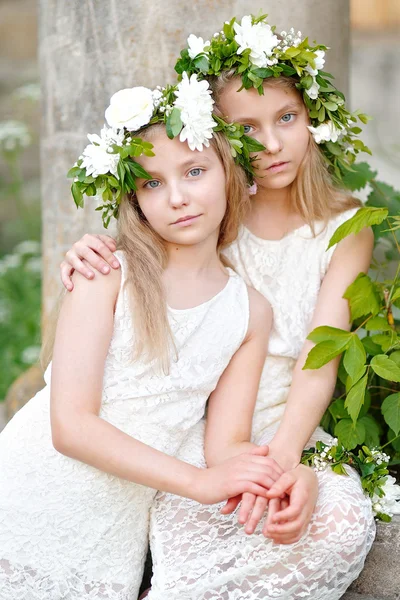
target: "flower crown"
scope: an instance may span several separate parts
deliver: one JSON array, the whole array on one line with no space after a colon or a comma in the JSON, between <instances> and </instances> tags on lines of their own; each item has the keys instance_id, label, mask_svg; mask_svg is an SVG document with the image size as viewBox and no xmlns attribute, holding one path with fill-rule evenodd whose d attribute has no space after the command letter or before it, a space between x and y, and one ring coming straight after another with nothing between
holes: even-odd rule
<instances>
[{"instance_id":1,"label":"flower crown","mask_svg":"<svg viewBox=\"0 0 400 600\"><path fill-rule=\"evenodd\" d=\"M142 87L120 90L112 96L109 106L105 112L105 118L109 126L104 126L100 134L88 134L89 142L76 164L68 173L68 177L74 179L71 189L76 206L84 208L84 196L101 196L103 204L95 210L102 210L103 225L107 228L112 217L118 218L119 205L124 194L136 191L137 187L135 179L140 178L151 179L151 175L134 159L142 155L153 156L153 145L137 136L141 129L157 123L165 124L168 137L173 138L179 136L180 141L187 142L190 149L202 151L204 145L208 147L214 132L222 132L229 141L232 155L245 171L250 185L253 183L254 175L250 153L263 150L264 146L252 138L244 134L244 126L226 122L213 113L214 101L207 81L198 79L197 73L190 76L182 72L181 81L176 85L152 90Z\"/></svg>"},{"instance_id":2,"label":"flower crown","mask_svg":"<svg viewBox=\"0 0 400 600\"><path fill-rule=\"evenodd\" d=\"M210 76L220 76L222 72L234 70L242 81L242 89L256 88L261 96L263 92L263 83L265 79L282 76L293 77L296 82L296 87L302 94L311 122L310 130L316 142L321 147L331 173L340 184L346 187L346 172L351 171L357 154L361 152L372 153L357 136L362 130L357 125L357 119L366 125L368 117L359 111L351 113L345 108L345 96L331 83L332 75L322 70L324 66L326 45L310 45L307 38L303 39L300 31L296 34L293 28L288 32L282 31L279 37L275 33L275 26L271 27L266 20L267 15L256 17L248 15L243 17L240 23L235 18L225 23L221 32L214 34L212 41L206 41L191 34L188 39L188 48L182 50L174 69L181 76L184 71L190 75L194 73L203 78Z\"/></svg>"}]
</instances>

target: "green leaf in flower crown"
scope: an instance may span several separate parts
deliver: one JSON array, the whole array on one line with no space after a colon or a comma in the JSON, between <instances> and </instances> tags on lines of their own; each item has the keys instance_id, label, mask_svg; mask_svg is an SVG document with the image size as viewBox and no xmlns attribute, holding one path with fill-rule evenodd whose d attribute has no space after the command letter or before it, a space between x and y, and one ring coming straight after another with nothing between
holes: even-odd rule
<instances>
[{"instance_id":1,"label":"green leaf in flower crown","mask_svg":"<svg viewBox=\"0 0 400 600\"><path fill-rule=\"evenodd\" d=\"M128 165L135 177L141 178L146 180L151 179L151 174L150 174L138 163L133 161L129 161Z\"/></svg>"},{"instance_id":2,"label":"green leaf in flower crown","mask_svg":"<svg viewBox=\"0 0 400 600\"><path fill-rule=\"evenodd\" d=\"M369 276L361 272L356 279L346 290L343 298L348 299L351 313L351 321L368 314L376 315L380 309L380 301L375 285L371 280Z\"/></svg>"},{"instance_id":3,"label":"green leaf in flower crown","mask_svg":"<svg viewBox=\"0 0 400 600\"><path fill-rule=\"evenodd\" d=\"M363 345L357 335L358 334L353 333L349 345L344 355L343 362L345 368L351 379L354 384L360 379L365 371L366 353Z\"/></svg>"},{"instance_id":4,"label":"green leaf in flower crown","mask_svg":"<svg viewBox=\"0 0 400 600\"><path fill-rule=\"evenodd\" d=\"M241 138L242 140L246 145L249 152L259 152L265 150L265 146L262 144L257 140L249 136L245 135L244 134Z\"/></svg>"},{"instance_id":5,"label":"green leaf in flower crown","mask_svg":"<svg viewBox=\"0 0 400 600\"><path fill-rule=\"evenodd\" d=\"M382 223L388 215L388 210L385 208L363 207L358 210L356 214L341 225L336 230L331 238L327 250L349 235L353 233L355 234L360 232L363 228Z\"/></svg>"},{"instance_id":6,"label":"green leaf in flower crown","mask_svg":"<svg viewBox=\"0 0 400 600\"><path fill-rule=\"evenodd\" d=\"M382 404L381 409L383 416L386 422L389 426L394 432L396 436L400 433L400 392L397 392L386 397Z\"/></svg>"},{"instance_id":7,"label":"green leaf in flower crown","mask_svg":"<svg viewBox=\"0 0 400 600\"><path fill-rule=\"evenodd\" d=\"M307 338L315 343L318 343L323 341L343 339L350 341L353 334L348 331L333 327L327 326L321 326L316 328L309 334Z\"/></svg>"},{"instance_id":8,"label":"green leaf in flower crown","mask_svg":"<svg viewBox=\"0 0 400 600\"><path fill-rule=\"evenodd\" d=\"M255 68L257 69L252 69L252 71L251 72L255 74L256 77L263 79L267 78L272 77L274 73L271 69L267 68Z\"/></svg>"},{"instance_id":9,"label":"green leaf in flower crown","mask_svg":"<svg viewBox=\"0 0 400 600\"><path fill-rule=\"evenodd\" d=\"M346 187L352 191L355 191L364 188L367 183L371 180L376 177L376 171L372 171L368 163L364 162L352 164L351 171L346 171L343 176L343 182Z\"/></svg>"},{"instance_id":10,"label":"green leaf in flower crown","mask_svg":"<svg viewBox=\"0 0 400 600\"><path fill-rule=\"evenodd\" d=\"M83 195L79 186L75 181L71 186L71 190L74 201L77 207L83 208L84 204Z\"/></svg>"},{"instance_id":11,"label":"green leaf in flower crown","mask_svg":"<svg viewBox=\"0 0 400 600\"><path fill-rule=\"evenodd\" d=\"M312 348L307 357L303 370L308 369L318 369L329 362L343 352L349 343L348 339L339 338L341 339L330 340L321 342Z\"/></svg>"},{"instance_id":12,"label":"green leaf in flower crown","mask_svg":"<svg viewBox=\"0 0 400 600\"><path fill-rule=\"evenodd\" d=\"M400 382L400 367L386 355L382 354L373 357L370 363L371 367L378 376L388 380L396 382Z\"/></svg>"},{"instance_id":13,"label":"green leaf in flower crown","mask_svg":"<svg viewBox=\"0 0 400 600\"><path fill-rule=\"evenodd\" d=\"M363 405L368 376L364 375L350 390L346 398L345 407L347 410L354 423L356 423L358 417L362 406Z\"/></svg>"},{"instance_id":14,"label":"green leaf in flower crown","mask_svg":"<svg viewBox=\"0 0 400 600\"><path fill-rule=\"evenodd\" d=\"M194 60L194 63L196 67L196 69L200 70L203 73L207 73L207 72L209 68L209 63L208 58L204 55L199 55L201 56L197 56Z\"/></svg>"},{"instance_id":15,"label":"green leaf in flower crown","mask_svg":"<svg viewBox=\"0 0 400 600\"><path fill-rule=\"evenodd\" d=\"M166 129L168 137L172 139L173 138L179 135L180 131L182 130L183 124L181 119L181 115L180 110L176 107L174 107L167 119L166 124Z\"/></svg>"},{"instance_id":16,"label":"green leaf in flower crown","mask_svg":"<svg viewBox=\"0 0 400 600\"><path fill-rule=\"evenodd\" d=\"M350 418L348 419L342 419L336 424L334 432L339 441L347 450L351 450L365 441L366 432L364 424L358 421L354 424Z\"/></svg>"}]
</instances>

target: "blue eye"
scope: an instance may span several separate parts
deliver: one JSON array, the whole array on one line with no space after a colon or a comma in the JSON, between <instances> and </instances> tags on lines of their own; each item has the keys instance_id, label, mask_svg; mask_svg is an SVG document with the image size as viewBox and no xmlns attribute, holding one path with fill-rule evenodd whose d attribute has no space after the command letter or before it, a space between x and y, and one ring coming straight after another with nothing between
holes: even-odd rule
<instances>
[{"instance_id":1,"label":"blue eye","mask_svg":"<svg viewBox=\"0 0 400 600\"><path fill-rule=\"evenodd\" d=\"M249 125L244 125L244 134L249 135L247 134L251 133L252 127Z\"/></svg>"},{"instance_id":2,"label":"blue eye","mask_svg":"<svg viewBox=\"0 0 400 600\"><path fill-rule=\"evenodd\" d=\"M281 119L283 122L287 123L292 121L293 120L292 117L294 118L295 115L292 113L288 113L284 115L283 115Z\"/></svg>"},{"instance_id":3,"label":"blue eye","mask_svg":"<svg viewBox=\"0 0 400 600\"><path fill-rule=\"evenodd\" d=\"M197 177L201 174L203 170L199 168L194 168L189 171L189 175L191 175L193 177Z\"/></svg>"},{"instance_id":4,"label":"blue eye","mask_svg":"<svg viewBox=\"0 0 400 600\"><path fill-rule=\"evenodd\" d=\"M143 187L146 188L154 189L158 187L160 183L161 182L159 182L155 180L151 180L151 181L146 182Z\"/></svg>"}]
</instances>

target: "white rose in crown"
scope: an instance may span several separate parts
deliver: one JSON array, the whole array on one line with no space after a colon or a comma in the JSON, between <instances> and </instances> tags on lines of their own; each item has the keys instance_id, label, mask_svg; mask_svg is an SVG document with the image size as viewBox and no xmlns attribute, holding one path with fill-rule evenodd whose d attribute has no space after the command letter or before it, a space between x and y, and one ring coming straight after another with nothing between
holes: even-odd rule
<instances>
[{"instance_id":1,"label":"white rose in crown","mask_svg":"<svg viewBox=\"0 0 400 600\"><path fill-rule=\"evenodd\" d=\"M319 144L327 141L336 142L339 138L340 135L344 132L344 128L342 129L337 128L332 121L328 121L316 127L308 126L309 131L311 132L316 143Z\"/></svg>"},{"instance_id":2,"label":"white rose in crown","mask_svg":"<svg viewBox=\"0 0 400 600\"><path fill-rule=\"evenodd\" d=\"M273 34L270 25L261 22L253 25L251 16L248 15L243 17L240 24L234 22L234 29L236 33L235 40L239 45L237 52L240 54L245 50L250 48L250 60L253 65L261 68L276 63L271 57L273 50L279 43L277 36Z\"/></svg>"},{"instance_id":3,"label":"white rose in crown","mask_svg":"<svg viewBox=\"0 0 400 600\"><path fill-rule=\"evenodd\" d=\"M148 124L153 114L154 108L154 100L153 91L147 88L138 86L133 88L120 90L113 95L110 100L110 105L105 112L105 117L108 124L113 128L120 129L124 128L129 131L135 131Z\"/></svg>"},{"instance_id":4,"label":"white rose in crown","mask_svg":"<svg viewBox=\"0 0 400 600\"><path fill-rule=\"evenodd\" d=\"M209 41L204 42L202 37L198 37L192 34L187 38L188 48L188 52L191 59L193 59L200 54L205 52L204 48L210 45Z\"/></svg>"}]
</instances>

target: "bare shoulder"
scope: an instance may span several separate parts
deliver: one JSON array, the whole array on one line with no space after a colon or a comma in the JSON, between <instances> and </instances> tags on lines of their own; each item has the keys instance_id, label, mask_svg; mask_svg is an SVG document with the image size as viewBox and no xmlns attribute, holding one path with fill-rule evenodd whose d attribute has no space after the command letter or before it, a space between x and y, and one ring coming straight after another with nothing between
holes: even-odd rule
<instances>
[{"instance_id":1,"label":"bare shoulder","mask_svg":"<svg viewBox=\"0 0 400 600\"><path fill-rule=\"evenodd\" d=\"M339 261L360 262L364 269L368 269L372 256L374 244L374 235L372 230L370 227L366 227L356 234L351 234L339 242L333 254L331 265L336 265Z\"/></svg>"},{"instance_id":2,"label":"bare shoulder","mask_svg":"<svg viewBox=\"0 0 400 600\"><path fill-rule=\"evenodd\" d=\"M260 292L247 285L249 298L249 323L248 334L254 334L261 330L269 332L272 322L272 307L268 301Z\"/></svg>"},{"instance_id":3,"label":"bare shoulder","mask_svg":"<svg viewBox=\"0 0 400 600\"><path fill-rule=\"evenodd\" d=\"M74 271L72 278L74 285L74 291L66 296L72 299L75 297L96 298L96 302L102 298L111 300L115 302L118 295L121 283L121 269L110 269L110 272L106 275L96 272L94 278L89 280L77 271ZM84 260L84 264L88 267L88 263Z\"/></svg>"}]
</instances>

